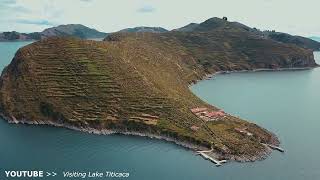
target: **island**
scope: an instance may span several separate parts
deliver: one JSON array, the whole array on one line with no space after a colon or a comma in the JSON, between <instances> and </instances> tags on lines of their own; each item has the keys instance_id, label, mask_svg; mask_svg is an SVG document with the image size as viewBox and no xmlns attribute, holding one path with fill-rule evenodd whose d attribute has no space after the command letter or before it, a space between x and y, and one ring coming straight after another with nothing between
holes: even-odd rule
<instances>
[{"instance_id":1,"label":"island","mask_svg":"<svg viewBox=\"0 0 320 180\"><path fill-rule=\"evenodd\" d=\"M0 42L3 41L33 41L40 40L52 37L74 37L84 39L92 39L105 38L107 35L107 33L101 32L91 28L85 26L80 24L69 24L65 25L61 25L54 27L48 28L42 31L43 32L22 33L14 31L10 32L6 32L0 33Z\"/></svg>"},{"instance_id":2,"label":"island","mask_svg":"<svg viewBox=\"0 0 320 180\"><path fill-rule=\"evenodd\" d=\"M232 115L216 107L206 103L191 92L189 86L201 80L220 72L264 70L301 69L317 67L313 55L312 49L300 47L291 43L280 42L261 35L241 24L229 22L224 18L212 18L198 25L193 24L191 29L185 28L181 31L177 30L159 33L143 32L138 33L122 32L110 34L102 42L66 37L62 38L58 37L48 38L31 44L18 50L12 62L3 70L0 81L0 107L1 117L11 123L39 124L63 127L90 133L103 134L110 134L114 133L143 136L162 139L173 142L196 151L206 158L215 161L219 164L228 160L244 162L265 159L272 149L277 149L280 143L277 137L271 132L255 124ZM212 96L216 95L212 89Z\"/></svg>"}]
</instances>

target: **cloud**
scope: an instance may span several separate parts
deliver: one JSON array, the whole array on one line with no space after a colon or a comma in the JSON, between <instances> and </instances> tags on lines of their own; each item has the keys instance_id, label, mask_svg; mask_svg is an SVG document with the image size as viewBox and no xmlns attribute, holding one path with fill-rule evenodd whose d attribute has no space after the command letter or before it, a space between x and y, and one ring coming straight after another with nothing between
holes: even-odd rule
<instances>
[{"instance_id":1,"label":"cloud","mask_svg":"<svg viewBox=\"0 0 320 180\"><path fill-rule=\"evenodd\" d=\"M14 6L12 7L11 8L11 9L17 12L22 13L30 13L31 12L28 8L21 6Z\"/></svg>"},{"instance_id":2,"label":"cloud","mask_svg":"<svg viewBox=\"0 0 320 180\"><path fill-rule=\"evenodd\" d=\"M16 23L23 24L39 25L52 26L57 25L54 23L50 22L47 20L32 20L22 19L19 19L15 20Z\"/></svg>"},{"instance_id":3,"label":"cloud","mask_svg":"<svg viewBox=\"0 0 320 180\"><path fill-rule=\"evenodd\" d=\"M141 13L150 13L155 11L156 9L154 7L147 5L145 6L144 6L138 9L137 11Z\"/></svg>"},{"instance_id":4,"label":"cloud","mask_svg":"<svg viewBox=\"0 0 320 180\"><path fill-rule=\"evenodd\" d=\"M17 0L0 0L0 3L3 8L0 8L0 10L5 11L5 10L7 11L11 11L17 13L29 13L30 11L29 9L23 6L19 5L16 1Z\"/></svg>"},{"instance_id":5,"label":"cloud","mask_svg":"<svg viewBox=\"0 0 320 180\"><path fill-rule=\"evenodd\" d=\"M81 0L79 1L86 2L93 2L95 0Z\"/></svg>"}]
</instances>

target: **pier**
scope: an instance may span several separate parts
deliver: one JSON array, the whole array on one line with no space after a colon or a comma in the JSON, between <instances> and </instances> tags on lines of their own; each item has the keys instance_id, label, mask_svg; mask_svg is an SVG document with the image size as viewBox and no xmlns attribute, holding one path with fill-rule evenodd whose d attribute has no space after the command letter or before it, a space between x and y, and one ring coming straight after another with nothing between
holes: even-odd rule
<instances>
[{"instance_id":1,"label":"pier","mask_svg":"<svg viewBox=\"0 0 320 180\"><path fill-rule=\"evenodd\" d=\"M203 158L208 160L216 164L216 166L221 166L222 164L228 162L225 160L217 160L213 158L206 154L207 153L211 152L214 150L210 150L206 151L197 151L197 154L201 155Z\"/></svg>"},{"instance_id":2,"label":"pier","mask_svg":"<svg viewBox=\"0 0 320 180\"><path fill-rule=\"evenodd\" d=\"M267 146L271 148L272 149L277 150L281 152L285 152L285 150L283 148L269 144L262 143L262 144Z\"/></svg>"}]
</instances>

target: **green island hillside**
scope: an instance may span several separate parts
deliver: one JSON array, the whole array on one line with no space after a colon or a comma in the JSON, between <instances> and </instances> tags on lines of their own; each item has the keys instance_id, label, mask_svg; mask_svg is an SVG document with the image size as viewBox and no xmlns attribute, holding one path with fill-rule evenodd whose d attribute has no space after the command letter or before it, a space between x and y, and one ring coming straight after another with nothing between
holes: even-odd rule
<instances>
[{"instance_id":1,"label":"green island hillside","mask_svg":"<svg viewBox=\"0 0 320 180\"><path fill-rule=\"evenodd\" d=\"M215 30L216 31L231 31L229 30L236 31L240 31L248 33L259 37L265 39L276 41L280 43L289 44L295 45L303 48L310 49L314 51L316 51L320 50L320 42L318 42L313 37L309 38L298 36L287 34L288 33L277 32L273 30L271 31L262 31L256 28L252 28L238 22L232 22L228 21L226 17L222 19L215 17L213 17L199 24L195 23L191 23L183 27L176 29L172 30L178 32L206 32Z\"/></svg>"},{"instance_id":2,"label":"green island hillside","mask_svg":"<svg viewBox=\"0 0 320 180\"><path fill-rule=\"evenodd\" d=\"M2 73L0 84L0 109L2 117L12 123L43 124L55 125L88 132L101 134L118 133L141 135L166 139L193 149L213 149L212 156L221 159L228 159L240 161L252 161L265 158L271 151L265 144L279 145L277 137L270 132L254 124L228 114L219 109L204 102L189 91L189 85L204 78L208 75L220 71L250 70L262 68L272 69L285 68L307 68L316 66L311 50L304 49L291 44L286 44L262 38L244 30L238 29L218 30L204 32L178 32L174 31L161 33L118 33L110 35L102 42L69 38L50 38L36 42L19 50L10 64Z\"/></svg>"}]
</instances>

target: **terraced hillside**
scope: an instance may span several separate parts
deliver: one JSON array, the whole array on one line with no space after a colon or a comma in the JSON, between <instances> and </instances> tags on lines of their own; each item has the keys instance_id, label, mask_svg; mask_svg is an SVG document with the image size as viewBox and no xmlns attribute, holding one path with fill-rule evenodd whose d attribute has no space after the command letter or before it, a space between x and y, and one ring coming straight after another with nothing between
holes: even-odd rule
<instances>
[{"instance_id":1,"label":"terraced hillside","mask_svg":"<svg viewBox=\"0 0 320 180\"><path fill-rule=\"evenodd\" d=\"M192 148L213 148L220 158L234 159L242 161L256 160L264 157L270 151L263 143L278 145L279 141L273 134L258 126L227 114L212 119L204 118L201 114L195 114L191 110L199 107L208 109L209 114L216 114L218 109L205 103L189 91L188 85L210 73L220 70L230 70L251 69L263 67L269 68L284 67L311 67L315 65L311 52L294 46L278 44L272 41L266 41L242 34L236 37L229 34L225 34L225 41L220 41L221 34L216 35L208 34L195 34L183 32L170 32L158 34L150 33L116 34L107 37L106 42L87 41L69 38L51 38L37 42L20 49L8 67L2 73L0 85L0 109L2 116L10 122L20 122L32 124L51 124L90 132L103 133L109 132L132 133L140 133L150 136L157 136L173 140Z\"/></svg>"}]
</instances>

